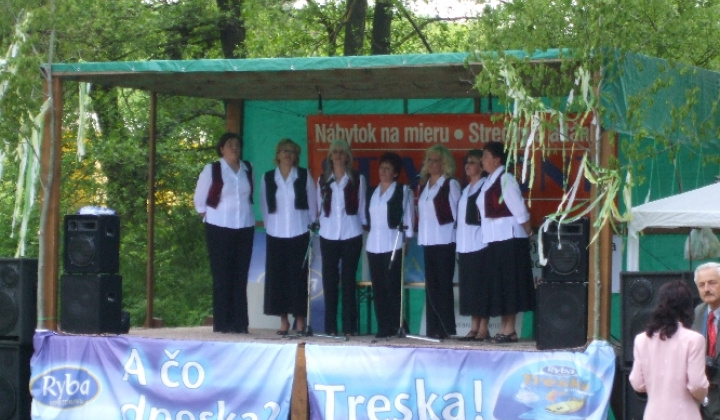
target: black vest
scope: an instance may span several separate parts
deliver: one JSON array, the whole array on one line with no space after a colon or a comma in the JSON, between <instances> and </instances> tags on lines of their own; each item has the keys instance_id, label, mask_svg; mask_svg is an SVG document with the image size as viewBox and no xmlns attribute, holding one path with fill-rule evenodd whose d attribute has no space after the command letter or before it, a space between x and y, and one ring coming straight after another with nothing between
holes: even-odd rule
<instances>
[{"instance_id":1,"label":"black vest","mask_svg":"<svg viewBox=\"0 0 720 420\"><path fill-rule=\"evenodd\" d=\"M395 191L387 203L387 217L388 227L391 229L397 229L402 222L403 215L404 211L403 206L403 184L396 183ZM368 226L371 226L371 221L369 208L372 196L377 187L369 189L367 196L366 203L366 211Z\"/></svg>"},{"instance_id":2,"label":"black vest","mask_svg":"<svg viewBox=\"0 0 720 420\"><path fill-rule=\"evenodd\" d=\"M468 196L467 206L466 207L466 214L465 221L467 225L481 225L481 217L476 201L480 193L482 188L480 188L473 194Z\"/></svg>"},{"instance_id":3,"label":"black vest","mask_svg":"<svg viewBox=\"0 0 720 420\"><path fill-rule=\"evenodd\" d=\"M306 185L307 181L307 169L303 168L297 168L297 177L293 184L295 195L295 201L294 199L295 208L299 210L305 210L309 209ZM266 191L266 198L268 213L272 214L276 212L277 206L276 194L278 187L274 178L275 170L269 170L264 176Z\"/></svg>"}]
</instances>

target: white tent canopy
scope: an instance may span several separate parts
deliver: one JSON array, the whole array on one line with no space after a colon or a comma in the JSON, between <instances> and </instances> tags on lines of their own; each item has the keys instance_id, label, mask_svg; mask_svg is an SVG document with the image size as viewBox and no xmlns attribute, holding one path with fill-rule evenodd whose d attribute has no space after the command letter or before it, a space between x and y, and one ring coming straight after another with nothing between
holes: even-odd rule
<instances>
[{"instance_id":1,"label":"white tent canopy","mask_svg":"<svg viewBox=\"0 0 720 420\"><path fill-rule=\"evenodd\" d=\"M640 205L631 209L631 220L628 225L627 271L639 271L639 232L648 228L720 228L720 182L707 186Z\"/></svg>"}]
</instances>

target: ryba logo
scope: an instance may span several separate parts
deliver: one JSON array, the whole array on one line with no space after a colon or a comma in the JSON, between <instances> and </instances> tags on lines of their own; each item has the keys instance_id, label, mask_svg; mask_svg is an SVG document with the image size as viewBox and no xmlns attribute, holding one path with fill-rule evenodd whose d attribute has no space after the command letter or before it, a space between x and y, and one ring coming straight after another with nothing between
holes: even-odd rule
<instances>
[{"instance_id":1,"label":"ryba logo","mask_svg":"<svg viewBox=\"0 0 720 420\"><path fill-rule=\"evenodd\" d=\"M557 365L552 366L548 366L541 369L546 373L550 375L561 376L572 376L577 375L577 370L571 367L567 366Z\"/></svg>"},{"instance_id":2,"label":"ryba logo","mask_svg":"<svg viewBox=\"0 0 720 420\"><path fill-rule=\"evenodd\" d=\"M525 419L548 420L580 420L588 418L598 418L603 413L597 410L603 406L606 395L603 381L594 373L570 361L547 360L520 366L503 381L494 406L493 417L499 420L521 420Z\"/></svg>"},{"instance_id":3,"label":"ryba logo","mask_svg":"<svg viewBox=\"0 0 720 420\"><path fill-rule=\"evenodd\" d=\"M44 405L62 409L80 407L94 400L100 394L100 384L97 378L87 370L79 367L67 366L48 371L41 374L30 382L30 388L32 397L35 401Z\"/></svg>"}]
</instances>

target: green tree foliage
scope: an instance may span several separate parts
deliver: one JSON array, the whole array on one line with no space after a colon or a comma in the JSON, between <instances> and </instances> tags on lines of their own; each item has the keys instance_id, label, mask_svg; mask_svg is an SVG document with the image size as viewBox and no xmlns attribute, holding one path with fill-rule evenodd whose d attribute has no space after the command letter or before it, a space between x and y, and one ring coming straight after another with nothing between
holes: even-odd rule
<instances>
[{"instance_id":1,"label":"green tree foliage","mask_svg":"<svg viewBox=\"0 0 720 420\"><path fill-rule=\"evenodd\" d=\"M28 144L34 120L43 102L43 80L39 68L45 62L85 62L342 55L345 43L348 1L239 0L70 0L0 0L0 151L0 257L14 256L18 250L20 222L13 223L13 212L18 199L15 193L20 175L19 145ZM145 323L147 246L146 242L149 94L125 89L67 83L64 87L63 155L61 187L61 214L71 214L86 205L106 206L117 211L121 220L121 267L125 309L130 311L133 325ZM225 129L223 104L214 100L158 96L157 135L154 313L168 325L198 325L210 314L211 298L210 281L202 225L191 204L196 178L202 166L216 158L212 143ZM439 18L416 17L406 10L410 2L386 1L391 8L391 20L382 22L389 39L386 53L424 52L426 43L438 51L463 51L470 45L464 27ZM365 29L357 31L355 54L369 54L374 11L372 4L357 17L356 23ZM25 256L37 256L38 248L37 228L40 211L39 203L20 200L23 206L31 206ZM81 112L78 105L85 96L90 107Z\"/></svg>"},{"instance_id":2,"label":"green tree foliage","mask_svg":"<svg viewBox=\"0 0 720 420\"><path fill-rule=\"evenodd\" d=\"M717 123L698 120L696 106L700 93L698 89L687 89L683 104L665 103L667 115L661 127L650 130L645 122L654 116L653 100L677 82L677 76L692 74L692 65L717 70L720 64L717 45L720 40L720 3L713 1L626 1L604 0L600 1L548 0L529 1L512 0L500 2L498 8L487 7L474 29L480 51L496 51L519 50L530 54L552 48L561 49L563 60L559 67L556 63L532 67L525 59L502 54L478 54L486 69L478 80L478 89L500 97L514 113L513 122L518 130L528 129L533 112L552 110L568 119L572 113L590 117L586 112L597 110L597 117L605 120L617 117L627 120L632 137L621 139L620 148L629 161L625 166L614 160L609 167L599 167L592 144L589 154L588 177L597 183L602 202L599 207L598 225L614 221L619 214L610 211L627 172L638 172L638 166L657 155L662 155L672 160L682 147L703 148L708 140L714 138L718 128ZM668 60L649 87L632 96L626 115L613 115L601 106L600 83L614 80L623 69L618 65L628 52L639 53ZM565 99L571 91L575 93L574 101L568 104ZM582 95L582 80L586 83L587 94ZM535 144L537 148L546 148L545 144ZM643 177L636 177L633 182L641 182Z\"/></svg>"},{"instance_id":3,"label":"green tree foliage","mask_svg":"<svg viewBox=\"0 0 720 420\"><path fill-rule=\"evenodd\" d=\"M348 15L357 0L0 0L0 235L0 256L14 256L18 249L18 224L11 219L18 200L17 181L20 177L20 145L28 143L43 102L43 81L39 68L45 62L131 61L260 57L331 56L346 54L446 52L563 49L569 58L562 65L570 69L582 64L590 73L609 61L597 52L615 49L639 52L677 62L718 69L719 6L716 1L620 0L581 1L509 0L494 2L476 19L417 15L412 7L426 0L385 0L366 3L360 14ZM69 214L88 204L114 208L122 218L121 272L124 282L124 304L136 325L144 323L145 309L148 131L149 94L123 89L69 84L64 87L63 155L61 189L61 214ZM202 166L216 158L211 144L225 129L223 104L213 100L158 96L157 139L155 278L156 282L155 313L169 325L198 325L210 312L210 280L202 228L191 201L196 178ZM511 64L529 90L545 90L550 105L558 108L574 83L573 72L556 72L550 67L530 70L519 61ZM478 81L478 88L507 99L507 85L497 76L503 62L483 56L488 68ZM21 200L23 206L31 206L26 255L37 255L39 204ZM352 49L345 49L349 17L355 26ZM78 105L87 92L89 108L81 112Z\"/></svg>"}]
</instances>

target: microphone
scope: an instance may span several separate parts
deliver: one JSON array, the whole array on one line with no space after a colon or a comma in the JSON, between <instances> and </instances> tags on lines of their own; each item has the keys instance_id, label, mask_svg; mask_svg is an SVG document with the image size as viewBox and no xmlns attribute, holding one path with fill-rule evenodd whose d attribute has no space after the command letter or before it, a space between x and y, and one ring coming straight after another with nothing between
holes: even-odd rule
<instances>
[{"instance_id":1,"label":"microphone","mask_svg":"<svg viewBox=\"0 0 720 420\"><path fill-rule=\"evenodd\" d=\"M326 201L331 192L330 188L330 184L335 180L333 175L325 181L325 182L320 185L320 189L319 190L322 194L322 196L321 207L324 207Z\"/></svg>"},{"instance_id":2,"label":"microphone","mask_svg":"<svg viewBox=\"0 0 720 420\"><path fill-rule=\"evenodd\" d=\"M418 185L421 179L421 174L417 174L411 181L410 183L410 187L411 189L415 189Z\"/></svg>"},{"instance_id":3,"label":"microphone","mask_svg":"<svg viewBox=\"0 0 720 420\"><path fill-rule=\"evenodd\" d=\"M321 189L329 188L330 184L335 181L335 180L334 176L331 176L331 177L327 179L323 185L321 185Z\"/></svg>"}]
</instances>

